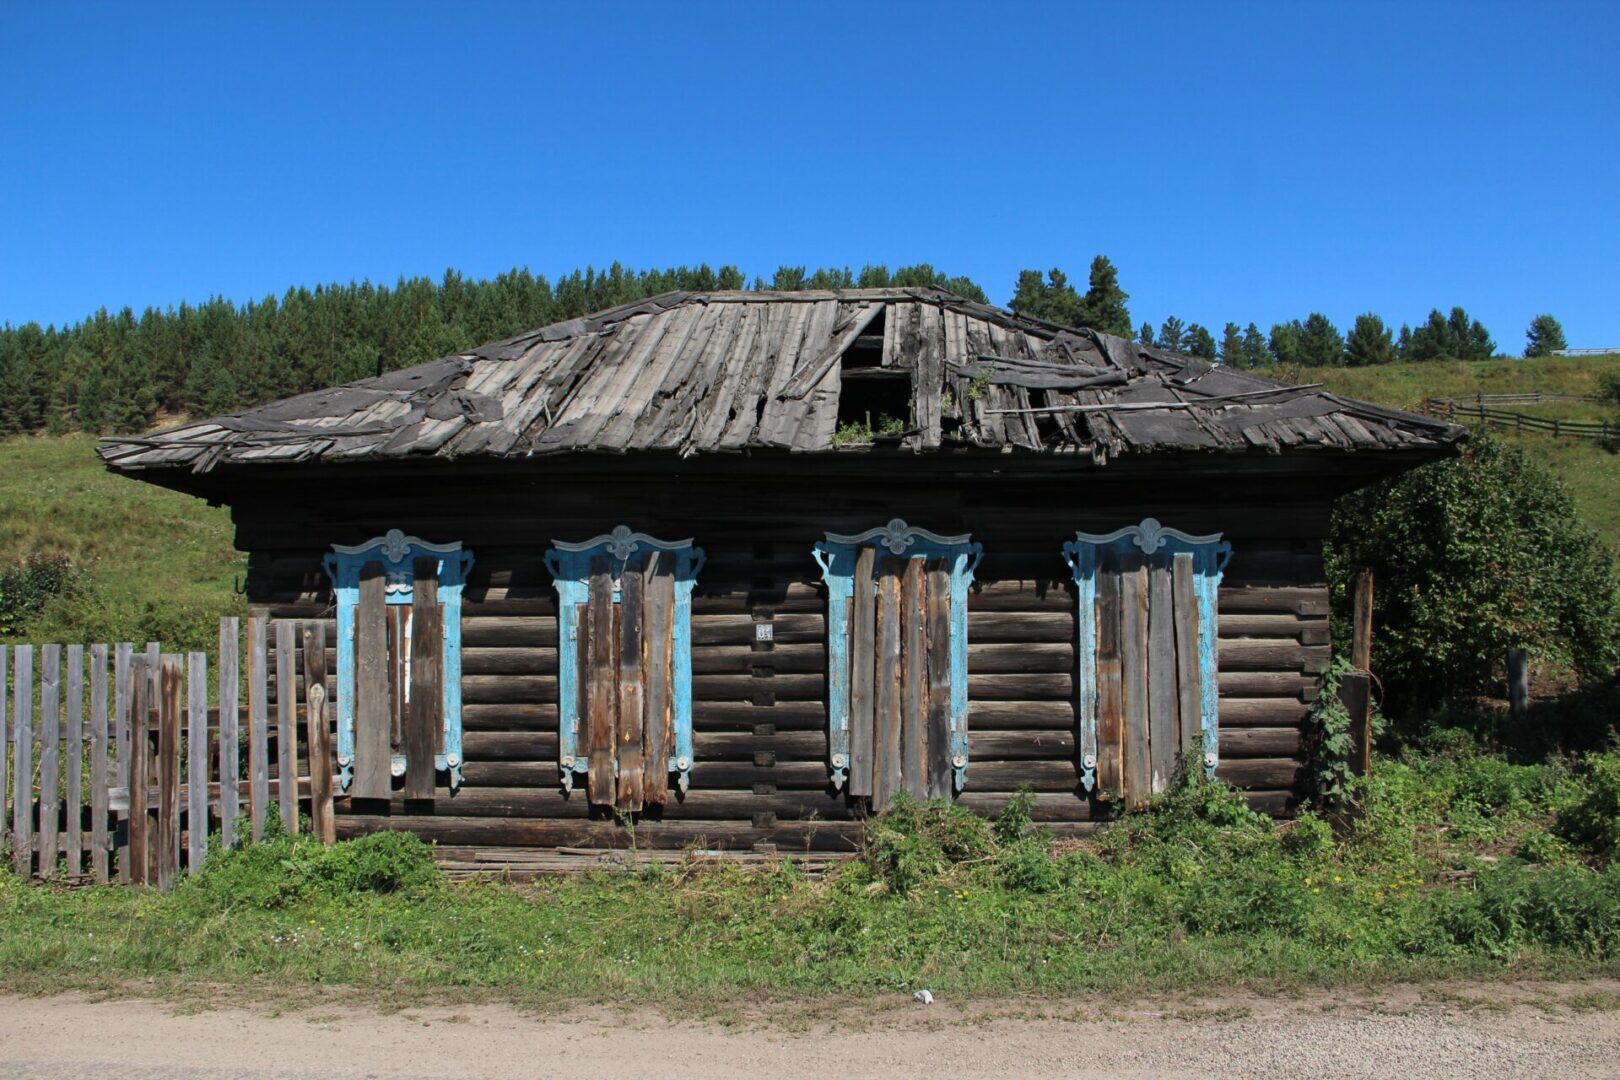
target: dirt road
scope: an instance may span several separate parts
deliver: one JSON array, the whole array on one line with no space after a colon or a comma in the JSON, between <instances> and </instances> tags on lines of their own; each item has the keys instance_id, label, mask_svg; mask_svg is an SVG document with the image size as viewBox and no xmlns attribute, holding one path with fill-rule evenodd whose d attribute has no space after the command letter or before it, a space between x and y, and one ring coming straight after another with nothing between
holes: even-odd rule
<instances>
[{"instance_id":1,"label":"dirt road","mask_svg":"<svg viewBox=\"0 0 1620 1080\"><path fill-rule=\"evenodd\" d=\"M1449 1077L1620 1076L1620 982L1393 988L1298 997L1201 996L1128 1003L1125 994L1068 1001L925 1006L901 999L832 1011L793 1009L767 1027L746 1018L688 1022L651 1011L582 1010L537 1016L494 1005L408 1009L390 1014L344 1005L339 995L287 1012L130 999L0 997L0 1079L179 1078L186 1080L339 1077L415 1080L472 1078L691 1076L695 1078L959 1077L1092 1076Z\"/></svg>"}]
</instances>

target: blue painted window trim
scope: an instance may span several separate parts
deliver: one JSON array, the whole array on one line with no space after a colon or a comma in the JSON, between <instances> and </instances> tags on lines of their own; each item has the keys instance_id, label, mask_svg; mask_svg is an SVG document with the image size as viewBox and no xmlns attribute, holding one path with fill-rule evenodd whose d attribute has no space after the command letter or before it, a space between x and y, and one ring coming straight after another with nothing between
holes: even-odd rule
<instances>
[{"instance_id":1,"label":"blue painted window trim","mask_svg":"<svg viewBox=\"0 0 1620 1080\"><path fill-rule=\"evenodd\" d=\"M1224 569L1230 559L1232 548L1219 533L1197 536L1163 526L1151 516L1140 523L1103 534L1076 533L1076 540L1063 544L1063 557L1071 568L1076 586L1079 630L1078 657L1079 713L1078 736L1084 789L1093 791L1096 775L1097 747L1096 598L1096 575L1099 551L1108 548L1122 555L1133 545L1149 556L1161 551L1192 554L1199 618L1200 721L1204 740L1205 774L1212 777L1218 762L1218 693L1216 664L1218 591Z\"/></svg>"},{"instance_id":2,"label":"blue painted window trim","mask_svg":"<svg viewBox=\"0 0 1620 1080\"><path fill-rule=\"evenodd\" d=\"M955 789L965 789L968 760L967 633L967 592L982 556L982 545L971 541L969 534L944 536L911 526L897 517L886 526L851 535L828 534L813 546L813 555L821 569L828 592L828 614L830 779L835 789L842 789L848 778L850 665L849 634L857 549L863 546L882 546L889 554L910 558L941 557L951 566L950 732ZM865 587L876 588L875 577Z\"/></svg>"},{"instance_id":3,"label":"blue painted window trim","mask_svg":"<svg viewBox=\"0 0 1620 1080\"><path fill-rule=\"evenodd\" d=\"M672 675L674 747L666 768L676 775L680 791L687 791L694 757L692 720L691 601L693 588L706 559L703 549L692 547L693 540L663 541L620 524L609 533L580 543L556 541L544 558L558 594L559 688L559 767L562 787L571 791L576 774L583 776L589 771L589 755L581 750L578 701L578 605L589 602L590 560L603 554L613 557L615 581L631 557L645 550L668 551L676 556L674 572L675 600L672 633ZM613 603L619 603L618 589L614 590Z\"/></svg>"},{"instance_id":4,"label":"blue painted window trim","mask_svg":"<svg viewBox=\"0 0 1620 1080\"><path fill-rule=\"evenodd\" d=\"M462 782L461 653L461 593L474 556L459 543L433 544L395 529L382 536L356 546L335 545L322 562L333 585L337 602L337 679L338 717L337 750L342 790L347 790L352 782L355 751L356 625L360 575L365 564L378 561L384 567L386 603L408 606L412 600L415 558L438 557L439 565L437 594L443 617L443 697L444 753L435 757L435 771L448 772L450 789L457 790ZM403 754L395 754L390 763L391 776L404 776L406 760Z\"/></svg>"}]
</instances>

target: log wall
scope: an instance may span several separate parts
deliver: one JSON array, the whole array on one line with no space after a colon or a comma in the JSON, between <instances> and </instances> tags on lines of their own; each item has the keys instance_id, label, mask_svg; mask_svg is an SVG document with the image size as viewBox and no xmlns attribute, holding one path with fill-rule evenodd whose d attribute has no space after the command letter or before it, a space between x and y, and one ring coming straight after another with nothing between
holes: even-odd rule
<instances>
[{"instance_id":1,"label":"log wall","mask_svg":"<svg viewBox=\"0 0 1620 1080\"><path fill-rule=\"evenodd\" d=\"M1248 791L1254 806L1283 815L1295 806L1306 763L1301 726L1329 656L1327 597L1320 546L1328 515L1323 493L1308 482L1225 483L1217 494L1208 484L986 475L907 479L739 471L723 477L562 472L554 459L549 477L323 483L236 497L237 544L250 553L249 597L256 611L284 619L331 616L330 593L319 560L332 543L358 543L396 527L434 542L460 540L476 557L463 598L464 786L453 796L441 786L432 801L339 801L339 835L403 827L446 845L611 847L630 843L626 827L558 786L555 592L541 559L553 539L584 541L623 523L665 539L693 537L709 558L694 593L692 630L695 762L690 793L637 823L634 841L640 848L777 846L783 850L844 850L858 831L858 811L827 783L825 599L810 547L827 532L855 532L898 517L940 533L970 532L986 549L969 602L970 765L962 804L990 814L1024 783L1036 790L1035 817L1060 833L1085 831L1102 812L1079 789L1075 747L1077 685L1075 598L1060 546L1077 530L1104 531L1151 517L1193 533L1223 532L1235 549L1219 595L1220 775ZM755 625L770 621L775 641L756 644Z\"/></svg>"}]
</instances>

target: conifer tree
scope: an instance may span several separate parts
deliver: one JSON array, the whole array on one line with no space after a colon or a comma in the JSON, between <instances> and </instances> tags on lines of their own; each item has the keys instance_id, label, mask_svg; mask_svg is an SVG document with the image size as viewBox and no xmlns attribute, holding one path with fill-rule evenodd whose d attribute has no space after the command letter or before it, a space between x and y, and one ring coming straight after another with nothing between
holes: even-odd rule
<instances>
[{"instance_id":1,"label":"conifer tree","mask_svg":"<svg viewBox=\"0 0 1620 1080\"><path fill-rule=\"evenodd\" d=\"M1559 321L1551 314L1536 315L1526 332L1526 347L1523 355L1528 358L1546 356L1568 347L1563 329Z\"/></svg>"},{"instance_id":2,"label":"conifer tree","mask_svg":"<svg viewBox=\"0 0 1620 1080\"><path fill-rule=\"evenodd\" d=\"M1182 352L1185 346L1185 326L1180 319L1172 315L1168 317L1161 325L1158 335L1159 347L1172 352Z\"/></svg>"},{"instance_id":3,"label":"conifer tree","mask_svg":"<svg viewBox=\"0 0 1620 1080\"><path fill-rule=\"evenodd\" d=\"M1184 350L1189 354L1213 362L1217 357L1217 349L1215 339L1208 329L1196 322L1188 326L1184 339Z\"/></svg>"},{"instance_id":4,"label":"conifer tree","mask_svg":"<svg viewBox=\"0 0 1620 1080\"><path fill-rule=\"evenodd\" d=\"M1131 334L1131 319L1126 303L1129 297L1119 285L1117 269L1105 255L1095 256L1090 268L1088 290L1081 304L1079 325L1128 339Z\"/></svg>"},{"instance_id":5,"label":"conifer tree","mask_svg":"<svg viewBox=\"0 0 1620 1080\"><path fill-rule=\"evenodd\" d=\"M1301 339L1303 335L1303 326L1298 319L1272 326L1269 337L1269 350L1274 363L1288 365L1301 364Z\"/></svg>"},{"instance_id":6,"label":"conifer tree","mask_svg":"<svg viewBox=\"0 0 1620 1080\"><path fill-rule=\"evenodd\" d=\"M1141 325L1138 332L1138 340L1139 344L1150 347L1155 346L1156 342L1153 328L1149 322L1145 321Z\"/></svg>"},{"instance_id":7,"label":"conifer tree","mask_svg":"<svg viewBox=\"0 0 1620 1080\"><path fill-rule=\"evenodd\" d=\"M1249 322L1244 331L1243 344L1244 366L1251 369L1261 368L1270 365L1272 358L1266 340L1255 323Z\"/></svg>"},{"instance_id":8,"label":"conifer tree","mask_svg":"<svg viewBox=\"0 0 1620 1080\"><path fill-rule=\"evenodd\" d=\"M1390 363L1395 360L1395 348L1391 333L1379 316L1373 313L1366 313L1358 316L1350 333L1346 338L1344 362L1350 366L1365 366Z\"/></svg>"},{"instance_id":9,"label":"conifer tree","mask_svg":"<svg viewBox=\"0 0 1620 1080\"><path fill-rule=\"evenodd\" d=\"M1219 355L1221 362L1231 367L1240 368L1247 366L1243 348L1242 332L1236 323L1228 321L1224 326L1219 349Z\"/></svg>"}]
</instances>

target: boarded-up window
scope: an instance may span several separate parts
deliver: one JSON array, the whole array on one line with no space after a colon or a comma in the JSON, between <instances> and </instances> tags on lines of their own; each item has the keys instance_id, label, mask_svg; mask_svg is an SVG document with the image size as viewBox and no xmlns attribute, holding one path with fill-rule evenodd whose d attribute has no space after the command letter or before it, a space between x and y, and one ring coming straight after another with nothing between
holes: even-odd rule
<instances>
[{"instance_id":1,"label":"boarded-up window","mask_svg":"<svg viewBox=\"0 0 1620 1080\"><path fill-rule=\"evenodd\" d=\"M671 773L679 790L686 791L692 764L690 621L691 594L704 554L689 541L667 542L619 526L611 534L578 544L557 541L546 559L559 595L559 769L564 788L571 789L577 777L585 778L588 802L632 812L668 801Z\"/></svg>"},{"instance_id":2,"label":"boarded-up window","mask_svg":"<svg viewBox=\"0 0 1620 1080\"><path fill-rule=\"evenodd\" d=\"M884 528L850 536L831 534L813 549L829 591L829 764L833 784L854 797L870 797L874 809L881 809L902 790L919 799L948 799L965 784L967 764L966 597L982 549L965 535L949 537L914 528L897 519Z\"/></svg>"},{"instance_id":3,"label":"boarded-up window","mask_svg":"<svg viewBox=\"0 0 1620 1080\"><path fill-rule=\"evenodd\" d=\"M1063 546L1077 585L1079 636L1079 742L1083 785L1100 799L1136 806L1168 787L1182 759L1201 753L1203 769L1212 774L1218 759L1218 695L1216 681L1216 599L1221 573L1231 549L1217 534L1199 537L1163 527L1151 517L1138 525L1103 534L1077 533L1077 540Z\"/></svg>"},{"instance_id":4,"label":"boarded-up window","mask_svg":"<svg viewBox=\"0 0 1620 1080\"><path fill-rule=\"evenodd\" d=\"M357 546L335 545L325 561L337 600L337 751L343 789L353 797L389 799L397 780L406 798L432 798L438 773L445 773L451 789L461 784L460 649L460 594L473 557L458 544L432 544L394 529L384 536Z\"/></svg>"}]
</instances>

